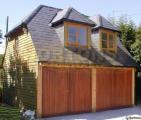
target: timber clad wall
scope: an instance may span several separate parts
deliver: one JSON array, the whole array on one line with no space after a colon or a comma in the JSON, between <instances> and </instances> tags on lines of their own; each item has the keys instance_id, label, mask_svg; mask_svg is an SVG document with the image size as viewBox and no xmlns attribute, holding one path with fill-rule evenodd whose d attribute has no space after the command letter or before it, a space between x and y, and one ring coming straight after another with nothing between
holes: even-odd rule
<instances>
[{"instance_id":1,"label":"timber clad wall","mask_svg":"<svg viewBox=\"0 0 141 120\"><path fill-rule=\"evenodd\" d=\"M21 107L23 106L27 108L29 107L32 108L36 107L36 79L37 65L38 65L36 61L37 60L37 56L35 52L35 48L34 48L30 34L31 33L24 33L23 31L19 31L18 35L9 39L7 47L4 61L4 65L5 73L7 76L4 80L4 102L5 102L12 105L20 105Z\"/></svg>"}]
</instances>

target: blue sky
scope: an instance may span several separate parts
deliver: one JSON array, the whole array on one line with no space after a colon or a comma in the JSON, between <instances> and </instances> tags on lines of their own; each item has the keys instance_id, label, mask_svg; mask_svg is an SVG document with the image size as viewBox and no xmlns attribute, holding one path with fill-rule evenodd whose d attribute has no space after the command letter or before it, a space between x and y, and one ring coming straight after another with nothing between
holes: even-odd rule
<instances>
[{"instance_id":1,"label":"blue sky","mask_svg":"<svg viewBox=\"0 0 141 120\"><path fill-rule=\"evenodd\" d=\"M65 6L70 6L74 7L78 11L90 16L95 16L93 15L100 14L104 16L104 17L113 16L116 18L119 16L126 14L129 15L128 18L133 20L137 26L138 25L141 23L141 1L139 0L1 0L0 7L0 30L1 28L4 34L5 32L6 15L7 17L8 15L10 19L9 22L9 29L10 29L16 25L21 20L35 9L38 5L42 4L55 7L62 8L67 7ZM0 53L2 53L3 52L4 44L3 42L3 45L0 46Z\"/></svg>"}]
</instances>

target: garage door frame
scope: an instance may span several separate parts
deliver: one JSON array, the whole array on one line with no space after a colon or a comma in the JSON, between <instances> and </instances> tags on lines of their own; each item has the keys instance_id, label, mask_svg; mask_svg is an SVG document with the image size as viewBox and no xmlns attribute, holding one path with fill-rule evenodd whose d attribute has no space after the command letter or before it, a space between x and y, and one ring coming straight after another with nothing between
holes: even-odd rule
<instances>
[{"instance_id":1,"label":"garage door frame","mask_svg":"<svg viewBox=\"0 0 141 120\"><path fill-rule=\"evenodd\" d=\"M59 64L51 63L43 62L39 62L37 72L38 73L37 77L38 75L37 80L37 105L36 109L37 113L37 117L42 117L42 68L45 67L65 67L80 68L91 68L92 70L92 111L95 112L96 110L96 88L95 90L96 86L96 68L107 68L107 66L106 67L102 66L95 65L79 64ZM120 68L125 69L132 69L132 105L134 105L134 98L135 90L134 92L135 86L135 73L136 69L133 67L108 67L109 68L116 69Z\"/></svg>"}]
</instances>

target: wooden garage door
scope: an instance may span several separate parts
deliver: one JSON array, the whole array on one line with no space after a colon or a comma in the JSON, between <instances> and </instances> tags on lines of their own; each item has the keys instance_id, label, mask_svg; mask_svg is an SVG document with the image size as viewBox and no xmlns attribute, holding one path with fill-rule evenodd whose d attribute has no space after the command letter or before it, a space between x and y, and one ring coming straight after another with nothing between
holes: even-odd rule
<instances>
[{"instance_id":1,"label":"wooden garage door","mask_svg":"<svg viewBox=\"0 0 141 120\"><path fill-rule=\"evenodd\" d=\"M65 68L50 68L44 67L43 70L43 103L42 101L43 108L43 116L51 116L56 115L73 113L82 112L87 112L91 111L91 73L89 69L83 69Z\"/></svg>"},{"instance_id":2,"label":"wooden garage door","mask_svg":"<svg viewBox=\"0 0 141 120\"><path fill-rule=\"evenodd\" d=\"M132 70L130 69L121 69L103 68L97 68L96 72L97 77L96 84L96 109L99 110L109 109L114 108L126 106L131 106L132 104Z\"/></svg>"},{"instance_id":3,"label":"wooden garage door","mask_svg":"<svg viewBox=\"0 0 141 120\"><path fill-rule=\"evenodd\" d=\"M89 112L91 111L91 106L92 108L91 102L92 98L91 97L91 73L89 69L69 69L69 73L70 89L70 94L69 111L72 113Z\"/></svg>"},{"instance_id":4,"label":"wooden garage door","mask_svg":"<svg viewBox=\"0 0 141 120\"><path fill-rule=\"evenodd\" d=\"M42 104L43 112L43 116L47 116L54 115L61 113L67 113L68 109L67 105L68 103L68 86L67 81L68 83L67 78L68 80L67 72L66 70L60 69L59 70L52 68L45 68L44 66L43 71L43 100Z\"/></svg>"}]
</instances>

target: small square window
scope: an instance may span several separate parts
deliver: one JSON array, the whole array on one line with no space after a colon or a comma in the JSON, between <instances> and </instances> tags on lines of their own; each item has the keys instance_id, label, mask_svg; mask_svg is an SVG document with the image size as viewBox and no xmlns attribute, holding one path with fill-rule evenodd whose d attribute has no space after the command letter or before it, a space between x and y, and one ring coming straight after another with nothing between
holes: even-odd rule
<instances>
[{"instance_id":1,"label":"small square window","mask_svg":"<svg viewBox=\"0 0 141 120\"><path fill-rule=\"evenodd\" d=\"M106 51L106 49L110 51L115 51L115 46L116 42L115 44L116 40L116 36L115 35L116 33L109 31L105 31L101 33L101 46L103 50L105 49Z\"/></svg>"},{"instance_id":2,"label":"small square window","mask_svg":"<svg viewBox=\"0 0 141 120\"><path fill-rule=\"evenodd\" d=\"M71 24L66 25L66 29L67 27L66 32L66 46L74 46L87 47L87 42L88 44L87 40L88 42L88 26L77 24L69 23Z\"/></svg>"}]
</instances>

